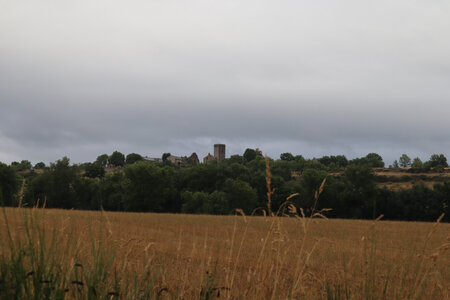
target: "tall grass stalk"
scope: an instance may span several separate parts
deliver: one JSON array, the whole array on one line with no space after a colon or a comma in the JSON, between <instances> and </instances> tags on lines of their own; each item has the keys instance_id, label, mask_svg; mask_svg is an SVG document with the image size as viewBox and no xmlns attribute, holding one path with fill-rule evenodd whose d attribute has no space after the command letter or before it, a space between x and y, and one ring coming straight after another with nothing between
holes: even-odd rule
<instances>
[{"instance_id":1,"label":"tall grass stalk","mask_svg":"<svg viewBox=\"0 0 450 300\"><path fill-rule=\"evenodd\" d=\"M116 260L114 247L104 234L103 229L105 224L100 220L98 232L94 230L93 225L89 226L90 249L86 249L81 246L81 238L73 223L67 231L63 220L49 225L46 219L45 211L37 208L17 208L15 217L8 214L3 207L3 217L5 221L5 228L2 232L1 240L8 244L7 248L2 247L0 258L0 299L106 299L158 299L158 293L153 288L153 282L149 264L145 268L147 274L137 274L131 279L122 278L122 273L129 275L128 267L124 264L121 271ZM14 218L15 228L10 227Z\"/></svg>"}]
</instances>

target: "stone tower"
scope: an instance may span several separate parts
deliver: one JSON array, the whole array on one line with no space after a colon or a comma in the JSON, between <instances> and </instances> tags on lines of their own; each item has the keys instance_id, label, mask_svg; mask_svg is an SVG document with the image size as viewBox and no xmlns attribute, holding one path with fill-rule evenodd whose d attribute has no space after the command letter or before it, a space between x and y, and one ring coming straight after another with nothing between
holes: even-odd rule
<instances>
[{"instance_id":1,"label":"stone tower","mask_svg":"<svg viewBox=\"0 0 450 300\"><path fill-rule=\"evenodd\" d=\"M215 144L214 147L214 156L217 161L220 162L225 159L225 144Z\"/></svg>"}]
</instances>

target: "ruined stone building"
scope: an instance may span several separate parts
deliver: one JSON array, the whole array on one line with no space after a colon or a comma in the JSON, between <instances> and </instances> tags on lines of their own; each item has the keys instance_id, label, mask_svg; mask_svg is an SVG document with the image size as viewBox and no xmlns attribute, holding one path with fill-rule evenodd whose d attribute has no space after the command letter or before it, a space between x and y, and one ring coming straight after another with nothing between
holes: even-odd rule
<instances>
[{"instance_id":1,"label":"ruined stone building","mask_svg":"<svg viewBox=\"0 0 450 300\"><path fill-rule=\"evenodd\" d=\"M171 155L166 158L171 164L177 168L194 166L200 163L200 161L196 153L194 151L189 157L183 156L184 157ZM215 161L222 162L225 158L225 144L214 144L214 155L209 154L203 158L203 163L212 162L210 161ZM163 161L160 159L154 159L145 157L146 160L151 161Z\"/></svg>"},{"instance_id":2,"label":"ruined stone building","mask_svg":"<svg viewBox=\"0 0 450 300\"><path fill-rule=\"evenodd\" d=\"M224 160L225 158L225 144L215 144L214 147L214 156L209 153L208 154L208 155L203 158L203 162L205 163L216 160L216 161L220 162Z\"/></svg>"},{"instance_id":3,"label":"ruined stone building","mask_svg":"<svg viewBox=\"0 0 450 300\"><path fill-rule=\"evenodd\" d=\"M174 166L178 168L182 167L186 167L196 165L200 162L199 161L197 154L195 153L196 152L192 153L190 157L182 156L184 157L182 157L171 155L167 157L167 160L171 162Z\"/></svg>"},{"instance_id":4,"label":"ruined stone building","mask_svg":"<svg viewBox=\"0 0 450 300\"><path fill-rule=\"evenodd\" d=\"M187 162L191 165L196 165L200 163L198 162L200 162L198 157L196 153L194 153L196 152L192 153L190 157L187 158Z\"/></svg>"},{"instance_id":5,"label":"ruined stone building","mask_svg":"<svg viewBox=\"0 0 450 300\"><path fill-rule=\"evenodd\" d=\"M225 158L225 144L215 144L214 147L214 155L215 159L219 162L223 161Z\"/></svg>"},{"instance_id":6,"label":"ruined stone building","mask_svg":"<svg viewBox=\"0 0 450 300\"><path fill-rule=\"evenodd\" d=\"M213 161L215 160L214 156L209 153L208 154L208 155L203 158L203 163L207 163L208 162Z\"/></svg>"},{"instance_id":7,"label":"ruined stone building","mask_svg":"<svg viewBox=\"0 0 450 300\"><path fill-rule=\"evenodd\" d=\"M171 162L175 167L181 167L183 163L184 159L185 158L181 157L171 155L167 157L167 160Z\"/></svg>"}]
</instances>

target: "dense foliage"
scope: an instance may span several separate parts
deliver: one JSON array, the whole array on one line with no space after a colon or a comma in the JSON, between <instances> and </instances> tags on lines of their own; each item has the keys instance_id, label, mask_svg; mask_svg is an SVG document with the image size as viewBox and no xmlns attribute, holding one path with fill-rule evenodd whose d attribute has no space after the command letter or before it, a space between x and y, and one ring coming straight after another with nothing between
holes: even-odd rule
<instances>
[{"instance_id":1,"label":"dense foliage","mask_svg":"<svg viewBox=\"0 0 450 300\"><path fill-rule=\"evenodd\" d=\"M105 154L98 157L95 162L78 165L71 165L68 158L64 157L47 167L43 164L25 173L22 168L32 169L26 161L8 166L0 163L0 196L5 206L17 205L19 196L23 205L32 206L45 203L46 207L120 211L173 212L212 214L229 214L236 208L242 208L246 214L258 214L267 202L266 169L265 160L258 150L247 149L243 155L234 155L220 163L216 161L179 168L173 167L169 161L157 162L146 161L138 154L130 154L126 157L118 151L109 156ZM384 213L386 219L415 220L434 220L444 211L448 222L450 191L450 182L443 180L432 189L418 184L414 188L395 191L377 187L373 168L385 166L381 156L373 152L364 157L348 160L343 156L325 156L319 159L308 160L300 155L295 156L289 153L283 153L278 160L269 159L272 176L272 186L275 190L272 200L272 210L277 211L291 194L300 194L289 200L307 211L313 206L315 192L323 179L328 179L319 201L319 208L333 208L327 216L339 218L357 218L370 219ZM433 155L429 162L421 163L415 158L412 163L411 172L417 167L440 170L448 166L444 155ZM411 160L405 154L400 158L401 166L410 164ZM25 182L23 192L19 192L20 183Z\"/></svg>"}]
</instances>

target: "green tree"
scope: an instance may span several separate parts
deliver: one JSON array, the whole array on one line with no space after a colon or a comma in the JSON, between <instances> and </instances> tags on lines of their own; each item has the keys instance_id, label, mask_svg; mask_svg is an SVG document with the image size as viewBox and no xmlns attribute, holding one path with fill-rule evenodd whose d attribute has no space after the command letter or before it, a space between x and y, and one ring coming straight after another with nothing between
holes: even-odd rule
<instances>
[{"instance_id":1,"label":"green tree","mask_svg":"<svg viewBox=\"0 0 450 300\"><path fill-rule=\"evenodd\" d=\"M219 191L214 191L213 193L209 194L209 200L211 203L212 209L212 213L215 214L225 214L229 213L228 201L227 200L226 193Z\"/></svg>"},{"instance_id":2,"label":"green tree","mask_svg":"<svg viewBox=\"0 0 450 300\"><path fill-rule=\"evenodd\" d=\"M329 174L325 171L316 169L306 169L302 172L301 179L301 186L302 188L301 197L303 201L306 201L306 203L303 203L303 206L312 206L314 198L315 193L320 186L325 177Z\"/></svg>"},{"instance_id":3,"label":"green tree","mask_svg":"<svg viewBox=\"0 0 450 300\"><path fill-rule=\"evenodd\" d=\"M103 154L98 156L95 162L104 167L106 167L108 163L109 156L107 154Z\"/></svg>"},{"instance_id":4,"label":"green tree","mask_svg":"<svg viewBox=\"0 0 450 300\"><path fill-rule=\"evenodd\" d=\"M76 202L76 206L75 208L79 209L83 209L96 210L101 209L100 190L100 184L99 180L91 178L83 177L85 178L80 178L73 183L73 188L75 192Z\"/></svg>"},{"instance_id":5,"label":"green tree","mask_svg":"<svg viewBox=\"0 0 450 300\"><path fill-rule=\"evenodd\" d=\"M56 206L52 206L52 203L48 201L47 196L50 189L51 174L48 168L41 173L37 176L27 181L27 184L25 192L23 201L25 205L31 206L35 206L38 202L41 206L45 201L47 207L58 207Z\"/></svg>"},{"instance_id":6,"label":"green tree","mask_svg":"<svg viewBox=\"0 0 450 300\"><path fill-rule=\"evenodd\" d=\"M198 191L203 191L211 193L215 190L220 190L222 186L224 181L230 176L230 166L226 163L222 164L217 163L217 161L212 161L211 163L205 164L201 164L194 166L190 168L184 168L177 171L178 183L178 190L188 190L193 192Z\"/></svg>"},{"instance_id":7,"label":"green tree","mask_svg":"<svg viewBox=\"0 0 450 300\"><path fill-rule=\"evenodd\" d=\"M31 162L27 160L22 160L20 163L16 162L11 163L11 167L12 165L16 171L20 171L31 170L32 166Z\"/></svg>"},{"instance_id":8,"label":"green tree","mask_svg":"<svg viewBox=\"0 0 450 300\"><path fill-rule=\"evenodd\" d=\"M336 156L335 157L335 162L337 166L341 168L345 168L348 164L348 158L347 160L346 156L342 155L338 155Z\"/></svg>"},{"instance_id":9,"label":"green tree","mask_svg":"<svg viewBox=\"0 0 450 300\"><path fill-rule=\"evenodd\" d=\"M348 161L346 157L343 155L339 155L335 156L324 156L321 158L319 160L320 163L333 169L337 169L344 168L348 165Z\"/></svg>"},{"instance_id":10,"label":"green tree","mask_svg":"<svg viewBox=\"0 0 450 300\"><path fill-rule=\"evenodd\" d=\"M256 151L253 149L247 148L244 153L243 156L247 162L249 162L255 159L257 155Z\"/></svg>"},{"instance_id":11,"label":"green tree","mask_svg":"<svg viewBox=\"0 0 450 300\"><path fill-rule=\"evenodd\" d=\"M181 197L183 204L181 210L182 213L199 214L206 214L211 213L212 207L211 209L208 197L209 194L205 192L197 192L185 191L181 193Z\"/></svg>"},{"instance_id":12,"label":"green tree","mask_svg":"<svg viewBox=\"0 0 450 300\"><path fill-rule=\"evenodd\" d=\"M448 167L447 158L442 154L434 154L432 155L431 156L429 162L430 167L434 168L437 167Z\"/></svg>"},{"instance_id":13,"label":"green tree","mask_svg":"<svg viewBox=\"0 0 450 300\"><path fill-rule=\"evenodd\" d=\"M161 212L166 211L174 197L175 189L174 182L175 178L174 173L174 169L169 167L158 167L153 164L144 162L139 162L129 165L125 168L125 209L131 211L148 211Z\"/></svg>"},{"instance_id":14,"label":"green tree","mask_svg":"<svg viewBox=\"0 0 450 300\"><path fill-rule=\"evenodd\" d=\"M14 204L14 195L17 193L19 185L19 180L13 168L5 164L0 162L0 197L3 202L0 202L0 205L10 206Z\"/></svg>"},{"instance_id":15,"label":"green tree","mask_svg":"<svg viewBox=\"0 0 450 300\"><path fill-rule=\"evenodd\" d=\"M231 209L236 209L238 208L243 209L246 214L250 214L257 206L257 194L256 190L251 187L249 183L238 179L227 179L224 183L223 191L227 194L228 206Z\"/></svg>"},{"instance_id":16,"label":"green tree","mask_svg":"<svg viewBox=\"0 0 450 300\"><path fill-rule=\"evenodd\" d=\"M46 167L45 163L43 162L39 162L35 164L34 169L38 170L43 169Z\"/></svg>"},{"instance_id":17,"label":"green tree","mask_svg":"<svg viewBox=\"0 0 450 300\"><path fill-rule=\"evenodd\" d=\"M291 179L292 177L292 172L296 171L295 170L296 165L294 161L282 160L276 160L278 161L274 161L270 164L270 168L273 175L277 175L282 177L286 181Z\"/></svg>"},{"instance_id":18,"label":"green tree","mask_svg":"<svg viewBox=\"0 0 450 300\"><path fill-rule=\"evenodd\" d=\"M351 185L355 190L362 190L370 188L370 189L374 187L374 179L375 175L373 170L368 166L352 166L348 167L344 173L344 177Z\"/></svg>"},{"instance_id":19,"label":"green tree","mask_svg":"<svg viewBox=\"0 0 450 300\"><path fill-rule=\"evenodd\" d=\"M338 195L340 204L339 203L340 212L344 217L357 218L375 218L377 213L376 202L376 186L374 180L375 175L371 165L362 165L360 166L349 166L344 173L344 190Z\"/></svg>"},{"instance_id":20,"label":"green tree","mask_svg":"<svg viewBox=\"0 0 450 300\"><path fill-rule=\"evenodd\" d=\"M422 160L418 157L414 158L412 163L411 166L414 169L421 169L423 168L423 164Z\"/></svg>"},{"instance_id":21,"label":"green tree","mask_svg":"<svg viewBox=\"0 0 450 300\"><path fill-rule=\"evenodd\" d=\"M76 166L71 166L69 158L63 157L62 159L51 165L50 169L51 175L50 183L50 187L48 190L48 196L47 203L54 207L71 208L76 207L76 200L75 192L73 188L76 181L79 177L78 175L79 171Z\"/></svg>"},{"instance_id":22,"label":"green tree","mask_svg":"<svg viewBox=\"0 0 450 300\"><path fill-rule=\"evenodd\" d=\"M293 161L295 159L293 155L291 153L287 152L286 153L282 153L280 156L281 161L282 160L289 161Z\"/></svg>"},{"instance_id":23,"label":"green tree","mask_svg":"<svg viewBox=\"0 0 450 300\"><path fill-rule=\"evenodd\" d=\"M333 164L333 161L331 157L329 156L324 156L319 159L318 160L320 163L326 166L329 166L332 162Z\"/></svg>"},{"instance_id":24,"label":"green tree","mask_svg":"<svg viewBox=\"0 0 450 300\"><path fill-rule=\"evenodd\" d=\"M107 174L100 182L100 195L101 207L106 210L119 211L124 211L126 207L125 206L125 197L126 193L125 188L125 176L123 172L113 172Z\"/></svg>"},{"instance_id":25,"label":"green tree","mask_svg":"<svg viewBox=\"0 0 450 300\"><path fill-rule=\"evenodd\" d=\"M162 161L164 162L168 159L167 158L171 156L171 153L163 153L162 157Z\"/></svg>"},{"instance_id":26,"label":"green tree","mask_svg":"<svg viewBox=\"0 0 450 300\"><path fill-rule=\"evenodd\" d=\"M225 162L232 164L234 163L243 164L244 164L245 160L243 156L239 155L231 155L229 158L224 161Z\"/></svg>"},{"instance_id":27,"label":"green tree","mask_svg":"<svg viewBox=\"0 0 450 300\"><path fill-rule=\"evenodd\" d=\"M350 161L350 164L356 165L360 166L365 165L376 168L377 167L384 167L384 163L381 156L376 153L369 153L364 157L360 158L356 158Z\"/></svg>"},{"instance_id":28,"label":"green tree","mask_svg":"<svg viewBox=\"0 0 450 300\"><path fill-rule=\"evenodd\" d=\"M229 211L225 192L215 191L213 193L185 191L181 193L181 196L183 203L181 210L181 212L185 213L206 214L225 214L229 213Z\"/></svg>"},{"instance_id":29,"label":"green tree","mask_svg":"<svg viewBox=\"0 0 450 300\"><path fill-rule=\"evenodd\" d=\"M132 164L136 162L141 161L143 160L142 156L136 153L131 153L126 156L126 164Z\"/></svg>"},{"instance_id":30,"label":"green tree","mask_svg":"<svg viewBox=\"0 0 450 300\"><path fill-rule=\"evenodd\" d=\"M392 167L395 168L399 168L400 167L398 161L396 160L394 160Z\"/></svg>"},{"instance_id":31,"label":"green tree","mask_svg":"<svg viewBox=\"0 0 450 300\"><path fill-rule=\"evenodd\" d=\"M295 161L300 162L304 162L305 160L305 158L301 155L297 155L294 157Z\"/></svg>"},{"instance_id":32,"label":"green tree","mask_svg":"<svg viewBox=\"0 0 450 300\"><path fill-rule=\"evenodd\" d=\"M69 158L63 157L62 159L50 164L50 167L41 174L31 180L31 181L28 185L25 198L26 202L31 206L35 205L38 200L41 205L45 202L47 207L70 208L75 208L79 207L79 203L77 203L76 191L73 189L79 179L79 170L77 166L71 166Z\"/></svg>"},{"instance_id":33,"label":"green tree","mask_svg":"<svg viewBox=\"0 0 450 300\"><path fill-rule=\"evenodd\" d=\"M411 159L408 155L404 154L403 153L399 159L399 162L400 166L404 168L412 166L411 165Z\"/></svg>"},{"instance_id":34,"label":"green tree","mask_svg":"<svg viewBox=\"0 0 450 300\"><path fill-rule=\"evenodd\" d=\"M32 169L32 165L30 161L26 160L22 160L20 164L23 171L24 170L30 170Z\"/></svg>"},{"instance_id":35,"label":"green tree","mask_svg":"<svg viewBox=\"0 0 450 300\"><path fill-rule=\"evenodd\" d=\"M115 151L111 154L111 155L108 160L109 164L110 164L113 166L124 166L125 162L125 156L121 152Z\"/></svg>"},{"instance_id":36,"label":"green tree","mask_svg":"<svg viewBox=\"0 0 450 300\"><path fill-rule=\"evenodd\" d=\"M372 167L384 167L384 163L382 157L376 153L371 153L367 154L365 158L366 158L369 163Z\"/></svg>"},{"instance_id":37,"label":"green tree","mask_svg":"<svg viewBox=\"0 0 450 300\"><path fill-rule=\"evenodd\" d=\"M84 176L91 178L103 178L105 175L105 168L101 165L99 163L95 162L96 163L87 163L84 168L85 170Z\"/></svg>"}]
</instances>

